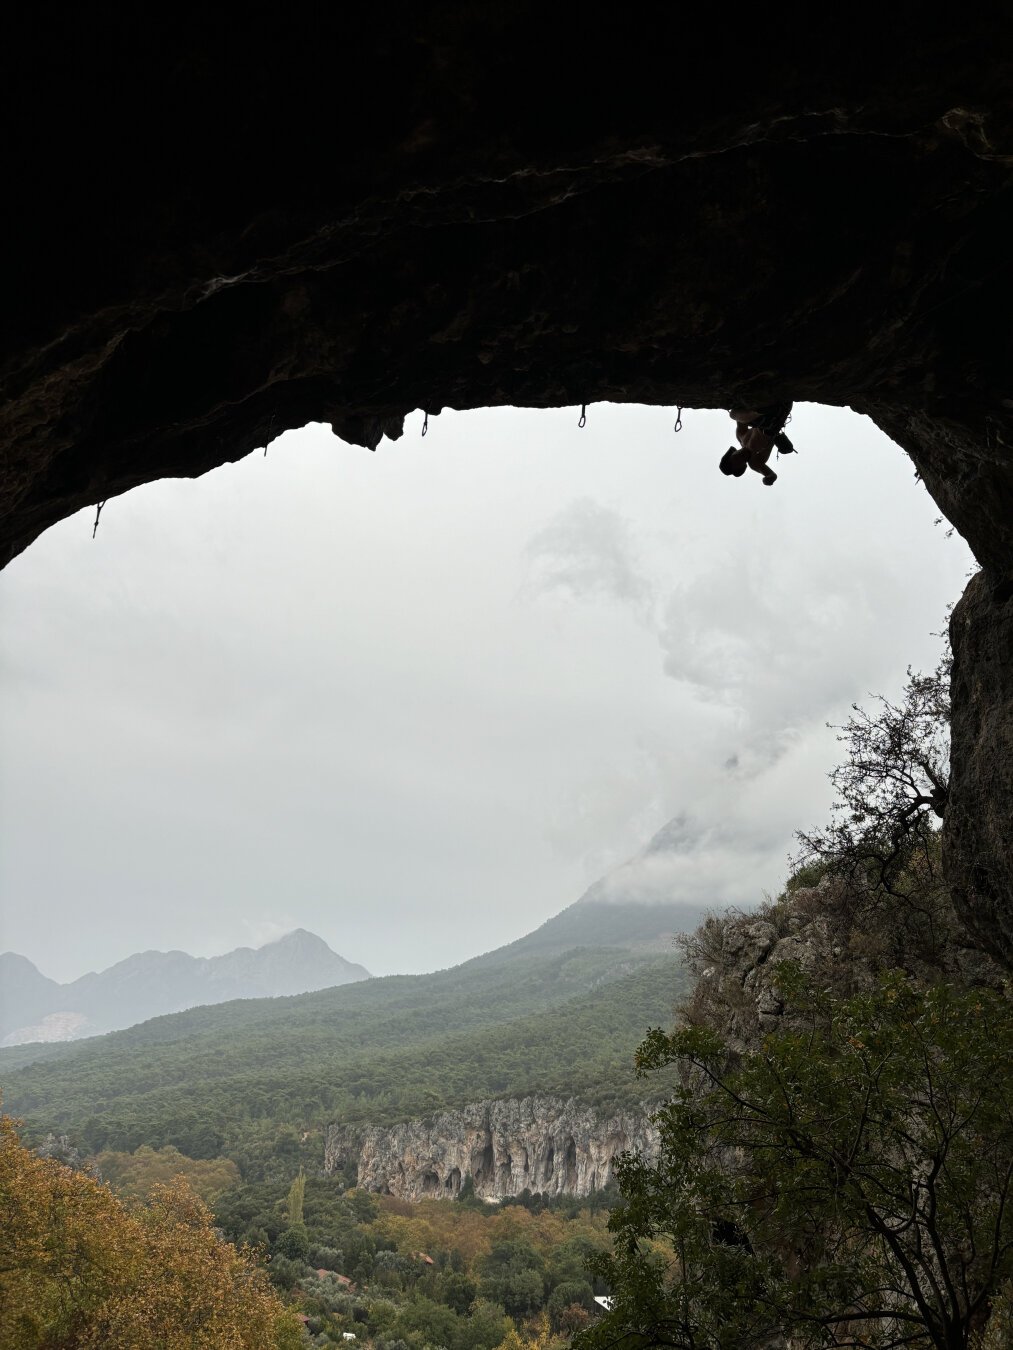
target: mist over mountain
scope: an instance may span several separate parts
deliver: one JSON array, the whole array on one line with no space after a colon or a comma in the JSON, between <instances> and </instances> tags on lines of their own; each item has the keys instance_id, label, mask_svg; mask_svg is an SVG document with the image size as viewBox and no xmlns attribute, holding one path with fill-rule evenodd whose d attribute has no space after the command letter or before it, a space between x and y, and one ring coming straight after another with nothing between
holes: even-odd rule
<instances>
[{"instance_id":1,"label":"mist over mountain","mask_svg":"<svg viewBox=\"0 0 1013 1350\"><path fill-rule=\"evenodd\" d=\"M528 934L492 952L466 963L467 967L498 964L526 956L533 957L580 947L622 949L647 954L651 952L671 954L675 935L693 932L715 907L679 901L603 898L603 882L596 882L581 898Z\"/></svg>"},{"instance_id":2,"label":"mist over mountain","mask_svg":"<svg viewBox=\"0 0 1013 1350\"><path fill-rule=\"evenodd\" d=\"M332 951L324 940L300 928L258 949L241 947L217 957L199 958L180 951L136 953L101 972L91 972L65 985L46 978L28 959L15 953L0 953L0 1044L7 1046L40 1041L70 1040L124 1028L157 1016L232 1000L296 995L370 978L369 972Z\"/></svg>"},{"instance_id":3,"label":"mist over mountain","mask_svg":"<svg viewBox=\"0 0 1013 1350\"><path fill-rule=\"evenodd\" d=\"M333 952L321 938L299 929L258 949L241 947L218 957L197 958L180 951L137 953L99 973L92 972L62 985L44 976L27 958L14 953L0 954L0 1046L75 1040L130 1027L151 1018L238 999L255 999L304 994L371 978L368 971ZM711 894L697 874L701 854L709 855L726 843L683 814L665 824L639 852L591 885L581 898L518 940L464 963L461 970L477 970L521 958L533 958L580 947L670 952L675 934L693 931L714 906L698 901L671 898L673 894Z\"/></svg>"},{"instance_id":4,"label":"mist over mountain","mask_svg":"<svg viewBox=\"0 0 1013 1350\"><path fill-rule=\"evenodd\" d=\"M743 892L741 877L763 875L772 841L763 820L749 823L709 820L684 810L666 822L641 849L592 884L580 901L657 906L701 917L715 908L714 902L705 903L697 897L721 897L719 909L731 904L750 909L759 898L754 887ZM698 919L681 926L692 930Z\"/></svg>"}]
</instances>

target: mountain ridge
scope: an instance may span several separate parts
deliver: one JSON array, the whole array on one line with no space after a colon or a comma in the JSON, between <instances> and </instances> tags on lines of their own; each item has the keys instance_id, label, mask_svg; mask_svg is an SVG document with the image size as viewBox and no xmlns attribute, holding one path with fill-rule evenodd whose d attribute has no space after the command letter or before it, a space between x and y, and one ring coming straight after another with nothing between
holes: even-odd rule
<instances>
[{"instance_id":1,"label":"mountain ridge","mask_svg":"<svg viewBox=\"0 0 1013 1350\"><path fill-rule=\"evenodd\" d=\"M324 940L300 927L258 948L240 947L214 957L195 957L181 950L136 952L101 971L91 971L63 985L44 976L30 960L17 953L0 953L0 1044L6 1047L39 1041L70 1040L126 1028L154 1017L244 998L267 998L291 996L371 978L366 968L335 953Z\"/></svg>"}]
</instances>

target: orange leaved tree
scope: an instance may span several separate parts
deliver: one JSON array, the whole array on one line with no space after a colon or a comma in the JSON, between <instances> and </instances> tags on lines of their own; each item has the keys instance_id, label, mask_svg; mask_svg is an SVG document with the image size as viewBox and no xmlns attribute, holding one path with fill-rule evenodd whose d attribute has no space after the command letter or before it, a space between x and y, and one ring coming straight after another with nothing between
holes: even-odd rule
<instances>
[{"instance_id":1,"label":"orange leaved tree","mask_svg":"<svg viewBox=\"0 0 1013 1350\"><path fill-rule=\"evenodd\" d=\"M91 1347L116 1350L154 1344L166 1350L218 1350L225 1345L241 1350L292 1350L302 1342L299 1325L278 1300L252 1253L222 1241L214 1231L210 1211L182 1182L157 1189L149 1205L128 1210L104 1185L51 1159L39 1158L20 1143L13 1120L0 1115L0 1350L84 1350Z\"/></svg>"}]
</instances>

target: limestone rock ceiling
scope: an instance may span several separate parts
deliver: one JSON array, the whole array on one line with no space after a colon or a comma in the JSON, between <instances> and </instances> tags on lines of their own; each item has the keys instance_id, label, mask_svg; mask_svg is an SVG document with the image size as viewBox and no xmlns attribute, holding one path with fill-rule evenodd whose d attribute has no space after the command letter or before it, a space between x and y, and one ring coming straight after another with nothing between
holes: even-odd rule
<instances>
[{"instance_id":1,"label":"limestone rock ceiling","mask_svg":"<svg viewBox=\"0 0 1013 1350\"><path fill-rule=\"evenodd\" d=\"M89 14L6 47L21 158L9 214L8 297L0 351L8 464L2 486L4 561L62 515L158 476L198 474L310 419L330 421L347 441L373 446L415 407L576 404L601 399L707 406L790 395L872 410L918 454L918 415L1009 430L1009 333L1013 58L1001 28L962 20L960 31L909 23L905 5L874 34L854 21L727 33L725 12L687 27L678 13L629 10L621 34L515 2L507 5L421 4L399 25L387 13L301 25L293 13L243 33L212 19L190 30L176 17L103 31ZM960 529L974 538L958 502L944 502Z\"/></svg>"},{"instance_id":2,"label":"limestone rock ceiling","mask_svg":"<svg viewBox=\"0 0 1013 1350\"><path fill-rule=\"evenodd\" d=\"M237 28L224 14L189 23L168 8L104 25L84 7L42 26L36 9L13 22L3 54L8 108L6 302L0 340L5 460L0 479L0 561L7 562L57 519L150 479L206 472L309 420L329 421L345 440L373 447L414 408L625 401L704 407L792 398L851 405L870 414L908 450L943 510L970 542L988 577L976 614L1005 604L1013 573L1013 389L1010 385L1013 209L1013 20L1001 5L935 19L920 5L882 6L871 23L854 10L793 24L764 10L730 28L726 7L627 6L605 26L567 6L419 2L406 17L383 7L335 7L306 21L297 5Z\"/></svg>"}]
</instances>

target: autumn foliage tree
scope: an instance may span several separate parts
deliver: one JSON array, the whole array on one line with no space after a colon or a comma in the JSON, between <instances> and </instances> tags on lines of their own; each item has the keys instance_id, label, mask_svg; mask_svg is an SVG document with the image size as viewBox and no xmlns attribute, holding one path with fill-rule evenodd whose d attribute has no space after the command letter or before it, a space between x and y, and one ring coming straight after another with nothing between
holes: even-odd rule
<instances>
[{"instance_id":1,"label":"autumn foliage tree","mask_svg":"<svg viewBox=\"0 0 1013 1350\"><path fill-rule=\"evenodd\" d=\"M145 1200L157 1186L173 1185L181 1175L192 1191L209 1204L225 1191L236 1186L240 1179L239 1169L233 1161L225 1158L206 1160L192 1160L171 1145L157 1150L145 1145L132 1152L103 1151L94 1157L93 1165L100 1178L108 1183L122 1199Z\"/></svg>"},{"instance_id":2,"label":"autumn foliage tree","mask_svg":"<svg viewBox=\"0 0 1013 1350\"><path fill-rule=\"evenodd\" d=\"M0 1115L0 1350L127 1350L157 1345L164 1350L291 1350L301 1343L299 1326L278 1300L252 1253L220 1240L208 1209L183 1182L157 1188L149 1205L129 1209L96 1179L53 1160L36 1156L20 1143L13 1120Z\"/></svg>"}]
</instances>

